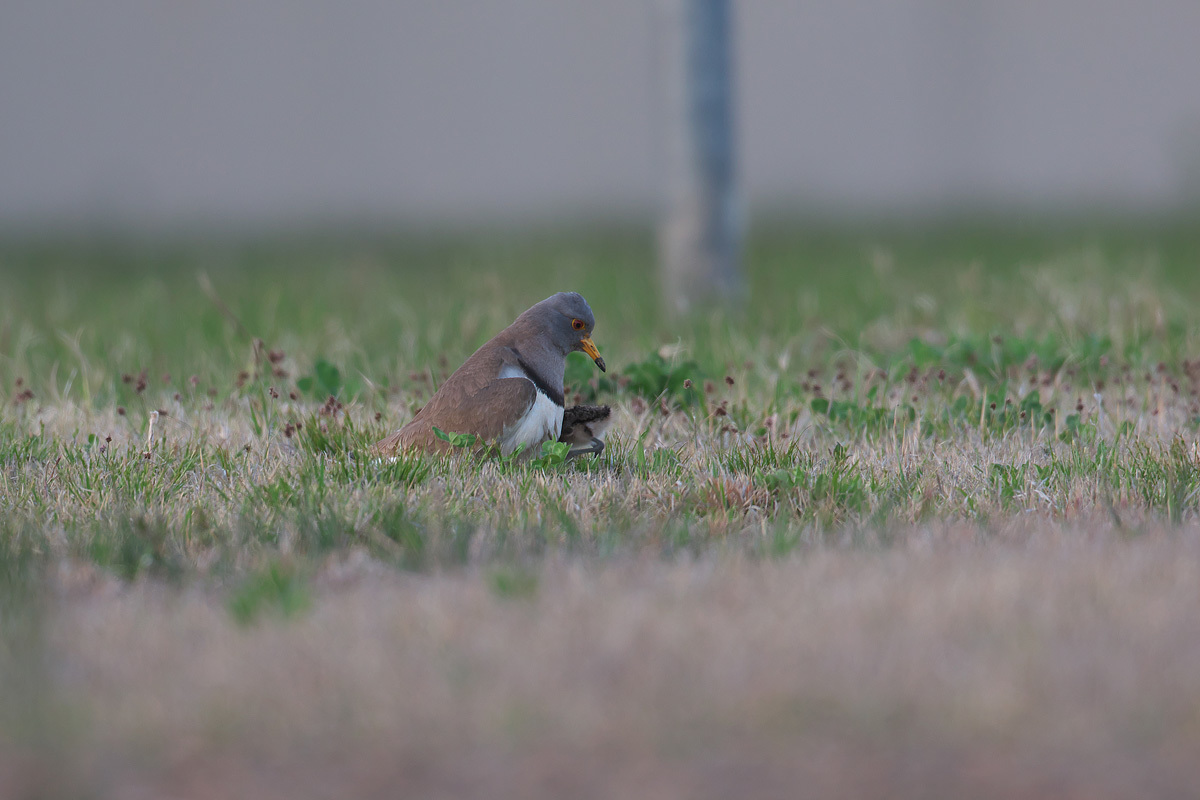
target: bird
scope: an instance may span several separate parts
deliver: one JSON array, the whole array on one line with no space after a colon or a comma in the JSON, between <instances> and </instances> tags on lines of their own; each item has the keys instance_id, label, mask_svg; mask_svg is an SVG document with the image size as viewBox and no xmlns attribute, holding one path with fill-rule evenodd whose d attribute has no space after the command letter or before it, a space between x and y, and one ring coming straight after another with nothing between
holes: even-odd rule
<instances>
[{"instance_id":1,"label":"bird","mask_svg":"<svg viewBox=\"0 0 1200 800\"><path fill-rule=\"evenodd\" d=\"M568 453L569 458L589 454L599 455L605 448L604 438L611 421L611 409L608 405L599 406L578 405L565 409L559 441L569 443L571 447Z\"/></svg>"},{"instance_id":2,"label":"bird","mask_svg":"<svg viewBox=\"0 0 1200 800\"><path fill-rule=\"evenodd\" d=\"M448 378L410 422L375 444L374 451L380 456L394 456L409 449L443 453L452 445L436 433L474 434L483 443L497 445L501 455L536 452L543 441L557 441L562 432L564 415L564 374L567 355L580 350L590 357L601 371L606 371L605 363L591 337L595 324L594 314L583 296L575 292L559 292L525 310L514 322L483 345Z\"/></svg>"}]
</instances>

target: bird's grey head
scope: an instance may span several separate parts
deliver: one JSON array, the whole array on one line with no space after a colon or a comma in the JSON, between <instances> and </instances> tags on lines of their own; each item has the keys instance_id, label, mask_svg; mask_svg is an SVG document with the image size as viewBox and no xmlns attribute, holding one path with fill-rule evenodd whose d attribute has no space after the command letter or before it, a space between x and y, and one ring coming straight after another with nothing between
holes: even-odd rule
<instances>
[{"instance_id":1,"label":"bird's grey head","mask_svg":"<svg viewBox=\"0 0 1200 800\"><path fill-rule=\"evenodd\" d=\"M603 372L605 365L590 337L595 324L594 314L583 296L574 292L560 292L533 306L523 316L529 317L541 327L553 346L564 355L580 350L590 356Z\"/></svg>"}]
</instances>

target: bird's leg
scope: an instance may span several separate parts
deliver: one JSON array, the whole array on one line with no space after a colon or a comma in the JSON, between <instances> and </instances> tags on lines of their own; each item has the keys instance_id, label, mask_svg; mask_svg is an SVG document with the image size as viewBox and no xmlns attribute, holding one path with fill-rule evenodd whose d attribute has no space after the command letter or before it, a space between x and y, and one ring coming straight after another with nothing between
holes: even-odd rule
<instances>
[{"instance_id":1,"label":"bird's leg","mask_svg":"<svg viewBox=\"0 0 1200 800\"><path fill-rule=\"evenodd\" d=\"M567 458L570 459L585 455L599 455L603 452L605 445L603 441L597 438L592 438L588 444L575 448L573 447L569 452Z\"/></svg>"}]
</instances>

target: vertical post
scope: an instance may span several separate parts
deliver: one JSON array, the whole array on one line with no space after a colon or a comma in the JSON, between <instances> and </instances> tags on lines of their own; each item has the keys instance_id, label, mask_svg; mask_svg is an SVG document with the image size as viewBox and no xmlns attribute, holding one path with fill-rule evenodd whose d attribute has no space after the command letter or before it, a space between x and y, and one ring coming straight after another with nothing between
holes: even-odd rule
<instances>
[{"instance_id":1,"label":"vertical post","mask_svg":"<svg viewBox=\"0 0 1200 800\"><path fill-rule=\"evenodd\" d=\"M683 312L702 304L737 301L744 294L740 257L743 223L741 206L736 187L733 118L731 0L660 0L660 64L663 83L663 154L666 164L666 204L659 230L660 268L666 302L674 311Z\"/></svg>"}]
</instances>

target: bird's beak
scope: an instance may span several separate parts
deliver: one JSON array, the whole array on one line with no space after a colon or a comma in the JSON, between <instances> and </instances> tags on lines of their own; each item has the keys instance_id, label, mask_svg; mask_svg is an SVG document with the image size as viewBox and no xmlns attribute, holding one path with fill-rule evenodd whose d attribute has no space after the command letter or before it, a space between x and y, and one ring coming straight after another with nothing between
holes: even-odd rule
<instances>
[{"instance_id":1,"label":"bird's beak","mask_svg":"<svg viewBox=\"0 0 1200 800\"><path fill-rule=\"evenodd\" d=\"M606 366L604 360L600 355L596 346L589 335L582 338L580 342L583 352L593 359L596 364L602 372L606 371Z\"/></svg>"}]
</instances>

